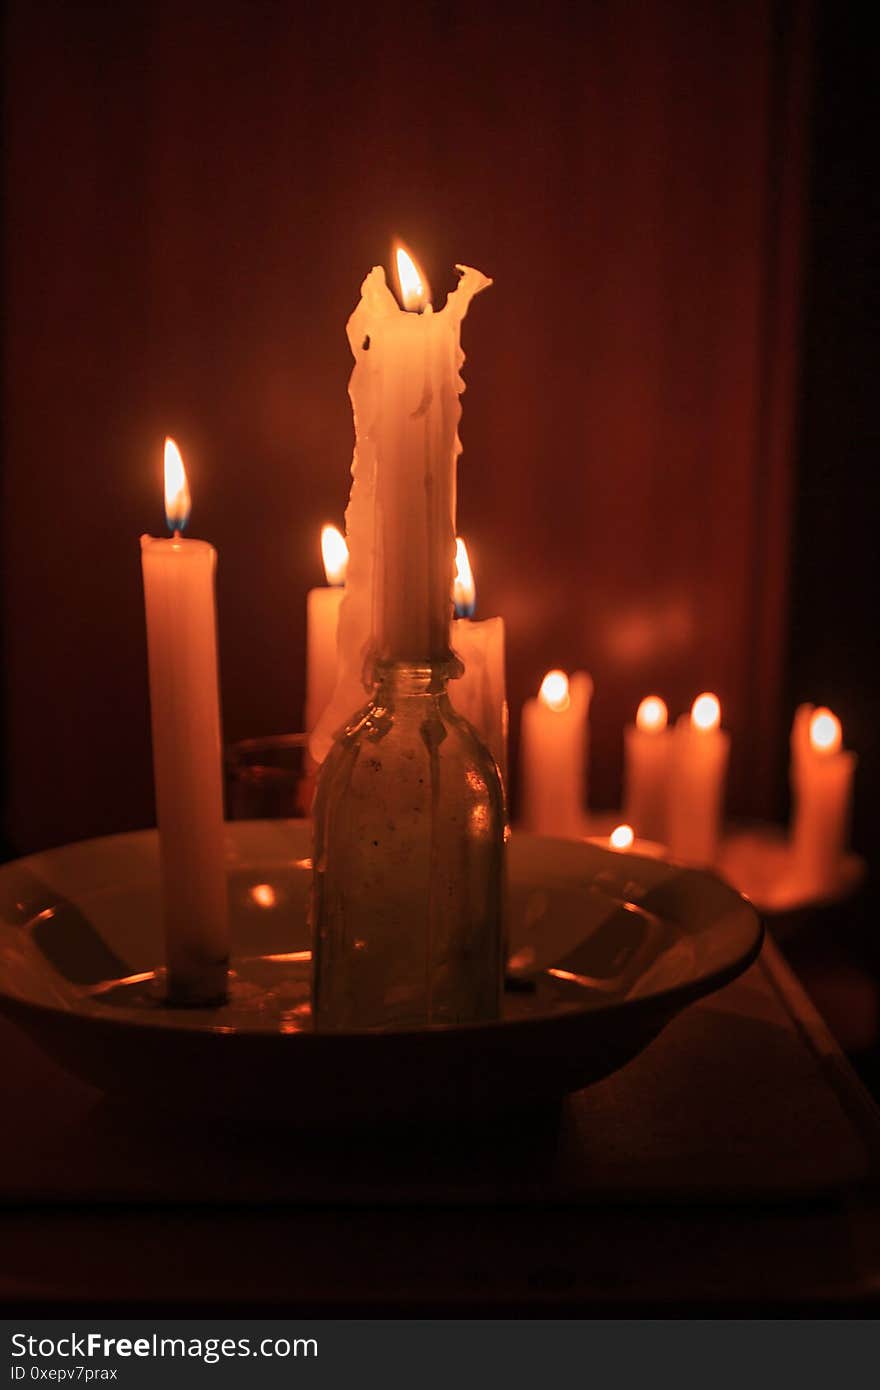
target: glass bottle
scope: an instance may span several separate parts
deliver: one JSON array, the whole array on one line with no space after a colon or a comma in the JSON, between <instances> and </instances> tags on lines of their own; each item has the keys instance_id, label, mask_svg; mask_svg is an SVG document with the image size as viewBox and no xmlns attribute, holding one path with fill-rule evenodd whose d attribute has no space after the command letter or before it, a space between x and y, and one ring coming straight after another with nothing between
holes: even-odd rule
<instances>
[{"instance_id":1,"label":"glass bottle","mask_svg":"<svg viewBox=\"0 0 880 1390\"><path fill-rule=\"evenodd\" d=\"M373 698L340 732L320 772L314 810L315 834L312 900L314 1024L322 1031L472 1023L497 1018L501 1004L505 813L503 786L497 765L471 725L451 708L446 682L462 670L456 657L440 663L377 663Z\"/></svg>"}]
</instances>

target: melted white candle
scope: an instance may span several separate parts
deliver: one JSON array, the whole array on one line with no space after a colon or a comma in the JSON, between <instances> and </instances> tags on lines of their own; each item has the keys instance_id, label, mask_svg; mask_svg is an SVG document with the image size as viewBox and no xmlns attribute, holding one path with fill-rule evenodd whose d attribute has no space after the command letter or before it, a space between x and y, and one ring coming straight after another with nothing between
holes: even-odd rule
<instances>
[{"instance_id":1,"label":"melted white candle","mask_svg":"<svg viewBox=\"0 0 880 1390\"><path fill-rule=\"evenodd\" d=\"M461 378L460 326L473 295L492 282L476 270L458 266L462 280L436 315L428 304L422 314L402 310L387 285L383 268L375 267L363 282L361 298L346 327L355 363L349 385L356 435L346 533L350 555L345 594L339 613L339 667L335 694L313 733L309 748L319 763L327 755L334 731L366 702L374 661L437 661L448 655L454 553L455 471L458 458Z\"/></svg>"}]
</instances>

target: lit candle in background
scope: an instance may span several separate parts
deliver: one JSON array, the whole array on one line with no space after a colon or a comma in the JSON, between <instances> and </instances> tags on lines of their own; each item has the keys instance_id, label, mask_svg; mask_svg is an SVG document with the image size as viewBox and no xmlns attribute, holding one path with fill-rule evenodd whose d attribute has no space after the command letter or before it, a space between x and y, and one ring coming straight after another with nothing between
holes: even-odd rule
<instances>
[{"instance_id":1,"label":"lit candle in background","mask_svg":"<svg viewBox=\"0 0 880 1390\"><path fill-rule=\"evenodd\" d=\"M311 589L307 595L307 647L305 725L306 731L310 733L330 701L335 686L337 669L337 631L339 610L343 595L348 561L348 550L344 537L334 525L324 525L321 534L322 556L327 585Z\"/></svg>"},{"instance_id":2,"label":"lit candle in background","mask_svg":"<svg viewBox=\"0 0 880 1390\"><path fill-rule=\"evenodd\" d=\"M719 701L713 693L703 693L695 699L689 716L681 716L676 723L673 735L667 803L667 843L673 857L698 865L713 864L717 854L730 744L729 734L720 727L721 714Z\"/></svg>"},{"instance_id":3,"label":"lit candle in background","mask_svg":"<svg viewBox=\"0 0 880 1390\"><path fill-rule=\"evenodd\" d=\"M624 815L640 837L660 842L666 839L666 808L672 734L668 727L668 713L666 704L660 697L651 695L642 700L637 710L635 722L624 729L624 786L623 807Z\"/></svg>"},{"instance_id":4,"label":"lit candle in background","mask_svg":"<svg viewBox=\"0 0 880 1390\"><path fill-rule=\"evenodd\" d=\"M348 322L347 334L355 362L349 386L356 426L353 484L345 520L350 560L339 618L339 665L335 695L314 729L309 748L317 761L324 760L336 729L366 701L375 658L388 662L446 660L449 652L454 564L454 509L462 362L459 328L474 295L492 282L476 270L459 265L460 279L441 310L434 314L426 281L408 254L399 247L396 255L402 307L388 287L383 268L375 267L363 282L360 300Z\"/></svg>"},{"instance_id":5,"label":"lit candle in background","mask_svg":"<svg viewBox=\"0 0 880 1390\"><path fill-rule=\"evenodd\" d=\"M586 772L588 749L588 716L593 687L591 678L584 672L574 673L570 680L563 671L553 670L544 677L538 696L525 702L522 713L521 748L522 823L528 829L540 834L577 838L585 833L586 799Z\"/></svg>"},{"instance_id":6,"label":"lit candle in background","mask_svg":"<svg viewBox=\"0 0 880 1390\"><path fill-rule=\"evenodd\" d=\"M820 898L833 892L836 887L848 838L853 778L857 760L854 753L843 750L841 723L829 709L804 704L796 711L791 734L791 785L792 793L791 874L800 896Z\"/></svg>"},{"instance_id":7,"label":"lit candle in background","mask_svg":"<svg viewBox=\"0 0 880 1390\"><path fill-rule=\"evenodd\" d=\"M165 481L166 515L172 539L140 538L146 613L154 773L159 834L168 997L170 1003L191 1004L217 1002L225 997L229 948L224 841L221 730L218 676L215 591L216 550L206 542L181 539L190 511L189 489L181 457L173 439L165 440Z\"/></svg>"},{"instance_id":8,"label":"lit candle in background","mask_svg":"<svg viewBox=\"0 0 880 1390\"><path fill-rule=\"evenodd\" d=\"M473 725L493 755L505 780L507 772L507 745L508 715L505 673L505 634L503 618L498 617L474 621L476 589L465 543L459 536L456 540L456 570L454 586L454 605L456 617L452 629L451 646L466 667L463 676L449 684L449 694L453 707Z\"/></svg>"},{"instance_id":9,"label":"lit candle in background","mask_svg":"<svg viewBox=\"0 0 880 1390\"><path fill-rule=\"evenodd\" d=\"M586 842L606 850L610 850L618 854L660 859L665 857L665 847L657 842L636 837L633 827L627 823L618 824L608 835L585 836Z\"/></svg>"},{"instance_id":10,"label":"lit candle in background","mask_svg":"<svg viewBox=\"0 0 880 1390\"><path fill-rule=\"evenodd\" d=\"M609 836L608 842L610 848L618 852L625 852L631 849L635 842L635 834L632 826L628 824L621 824L614 829Z\"/></svg>"}]
</instances>

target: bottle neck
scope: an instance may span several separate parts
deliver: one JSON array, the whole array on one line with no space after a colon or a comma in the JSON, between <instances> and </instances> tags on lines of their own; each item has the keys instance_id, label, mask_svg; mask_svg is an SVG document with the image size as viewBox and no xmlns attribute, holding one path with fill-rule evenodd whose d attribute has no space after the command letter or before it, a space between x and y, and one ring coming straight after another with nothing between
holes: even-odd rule
<instances>
[{"instance_id":1,"label":"bottle neck","mask_svg":"<svg viewBox=\"0 0 880 1390\"><path fill-rule=\"evenodd\" d=\"M446 694L448 681L461 674L462 667L458 658L451 654L447 658L433 662L391 662L377 661L373 668L373 678L375 682L374 702L380 704L410 698L438 697Z\"/></svg>"}]
</instances>

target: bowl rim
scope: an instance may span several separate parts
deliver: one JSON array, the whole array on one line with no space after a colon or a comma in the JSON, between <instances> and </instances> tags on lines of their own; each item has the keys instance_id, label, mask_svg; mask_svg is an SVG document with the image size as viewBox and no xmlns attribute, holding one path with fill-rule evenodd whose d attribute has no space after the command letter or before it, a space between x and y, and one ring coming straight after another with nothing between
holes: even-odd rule
<instances>
[{"instance_id":1,"label":"bowl rim","mask_svg":"<svg viewBox=\"0 0 880 1390\"><path fill-rule=\"evenodd\" d=\"M717 929L734 915L742 918L743 945L727 960L703 972L653 993L619 1000L572 1006L552 1012L460 1024L444 1023L413 1027L289 1032L236 1026L232 1029L218 1021L207 1021L200 1009L177 1009L180 1018L157 1025L145 1009L141 1018L132 1009L101 1012L89 1007L61 1007L40 1001L29 1000L8 991L0 959L0 1012L25 1023L28 1018L57 1018L69 1025L89 1028L105 1026L160 1038L247 1038L250 1045L278 1044L277 1039L286 1038L289 1046L337 1047L354 1038L376 1048L389 1039L396 1041L498 1036L549 1028L569 1028L586 1019L635 1019L656 1014L673 1015L693 1001L715 992L742 974L759 957L765 934L763 918L754 904L715 872L682 865L671 859L652 859L628 853L627 862L681 869L714 881L730 898L729 906L707 930ZM155 827L85 839L35 853L0 865L0 877L31 861L75 848L80 849L157 834ZM619 867L620 854L593 843L588 848ZM559 842L558 837L545 837L514 829L513 838ZM290 823L279 821L227 822L229 826ZM680 922L682 934L694 935ZM305 820L292 818L294 824L305 825ZM83 1002L91 1006L91 998L83 994ZM576 846L581 841L564 841Z\"/></svg>"}]
</instances>

